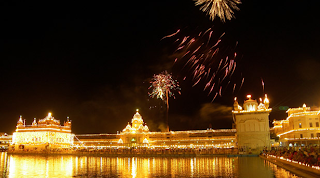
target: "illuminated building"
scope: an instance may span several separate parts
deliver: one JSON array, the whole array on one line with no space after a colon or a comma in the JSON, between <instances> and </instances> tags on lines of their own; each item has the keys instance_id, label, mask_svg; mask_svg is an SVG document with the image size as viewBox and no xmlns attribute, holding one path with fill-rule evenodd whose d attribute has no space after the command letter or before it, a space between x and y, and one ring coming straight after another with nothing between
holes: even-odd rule
<instances>
[{"instance_id":1,"label":"illuminated building","mask_svg":"<svg viewBox=\"0 0 320 178\"><path fill-rule=\"evenodd\" d=\"M143 124L143 120L137 109L137 111L136 113L133 117L131 122L131 126L128 122L128 124L123 130L120 135L122 135L121 136L118 142L120 144L129 147L141 146L145 146L149 145L149 130L148 126Z\"/></svg>"},{"instance_id":2,"label":"illuminated building","mask_svg":"<svg viewBox=\"0 0 320 178\"><path fill-rule=\"evenodd\" d=\"M273 128L275 133L279 138L280 146L301 146L319 144L320 131L319 122L319 117L320 113L319 109L312 109L303 104L303 106L298 108L291 108L286 111L288 115L287 119L281 120L273 121L274 126Z\"/></svg>"},{"instance_id":3,"label":"illuminated building","mask_svg":"<svg viewBox=\"0 0 320 178\"><path fill-rule=\"evenodd\" d=\"M25 125L25 122L20 115L15 131L12 136L3 134L0 139L0 146L8 146L12 137L12 144L11 148L15 150L48 150L64 148L96 149L113 148L211 148L236 148L245 155L249 153L258 154L265 148L270 149L272 141L270 138L270 133L276 134L280 140L280 146L301 146L313 144L319 144L320 130L319 121L320 109L313 110L305 105L299 108L291 108L287 110L288 116L285 120L273 121L274 127L269 129L269 115L271 111L269 107L269 100L266 94L263 100L261 98L259 103L255 100L251 99L251 95L247 95L248 99L244 101L243 106L240 106L236 98L234 102L233 115L235 129L218 129L196 130L180 131L158 132L151 132L148 127L144 122L138 110L136 112L131 120L122 131L115 134L81 134L75 135L71 133L71 123L69 119L61 126L59 120L54 119L50 113L45 118L38 121L35 118L31 125ZM273 144L273 146L278 145L279 141Z\"/></svg>"},{"instance_id":4,"label":"illuminated building","mask_svg":"<svg viewBox=\"0 0 320 178\"><path fill-rule=\"evenodd\" d=\"M251 99L251 95L248 95L246 101L244 101L243 108L239 105L237 100L235 97L233 114L237 132L236 136L237 138L237 144L239 151L256 153L260 153L265 147L270 149L270 139L269 116L270 111L271 113L271 108L269 108L269 100L266 94L264 100L260 99L260 104L255 100Z\"/></svg>"},{"instance_id":5,"label":"illuminated building","mask_svg":"<svg viewBox=\"0 0 320 178\"><path fill-rule=\"evenodd\" d=\"M21 116L18 122L16 131L13 135L13 139L12 143L16 150L27 149L43 149L66 148L93 149L116 148L205 148L244 148L245 153L259 153L265 147L270 148L270 139L269 118L268 116L271 111L269 107L269 102L267 97L259 104L250 98L244 102L243 109L235 99L233 114L236 129L215 129L197 130L179 131L157 132L151 132L148 127L144 122L138 110L136 112L131 120L122 131L115 134L83 134L73 135L71 132L71 121L65 122L64 126L60 126L60 121L54 119L50 114L45 118L38 121L34 120L31 126L26 126Z\"/></svg>"},{"instance_id":6,"label":"illuminated building","mask_svg":"<svg viewBox=\"0 0 320 178\"><path fill-rule=\"evenodd\" d=\"M12 140L12 135L8 135L7 133L0 133L0 150L4 150L7 149Z\"/></svg>"},{"instance_id":7,"label":"illuminated building","mask_svg":"<svg viewBox=\"0 0 320 178\"><path fill-rule=\"evenodd\" d=\"M35 118L31 125L25 125L25 120L23 120L21 115L17 123L16 130L12 136L12 145L15 151L22 150L45 150L65 148L70 148L73 143L74 136L71 132L71 122L68 118L62 127L59 120L54 119L50 112L45 118L38 121Z\"/></svg>"},{"instance_id":8,"label":"illuminated building","mask_svg":"<svg viewBox=\"0 0 320 178\"><path fill-rule=\"evenodd\" d=\"M141 148L146 148L144 147L153 148L234 148L236 142L235 138L236 130L234 129L225 129L215 130L211 129L203 130L178 131L162 132L150 132L146 124L145 125L141 116L137 110L133 117L131 121L120 133L116 134L83 134L75 136L75 147L96 148Z\"/></svg>"}]
</instances>

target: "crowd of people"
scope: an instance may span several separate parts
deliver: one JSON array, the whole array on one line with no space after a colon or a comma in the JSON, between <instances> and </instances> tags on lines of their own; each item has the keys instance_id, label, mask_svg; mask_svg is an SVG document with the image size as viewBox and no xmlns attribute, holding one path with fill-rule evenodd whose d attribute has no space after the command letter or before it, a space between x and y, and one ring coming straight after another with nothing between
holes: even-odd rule
<instances>
[{"instance_id":1,"label":"crowd of people","mask_svg":"<svg viewBox=\"0 0 320 178\"><path fill-rule=\"evenodd\" d=\"M263 154L270 155L272 155L279 158L282 157L291 161L295 161L301 163L302 163L308 166L320 166L320 153L318 148L316 147L310 147L300 148L297 150L291 147L287 148L285 148L273 149L269 150L265 149L263 150Z\"/></svg>"}]
</instances>

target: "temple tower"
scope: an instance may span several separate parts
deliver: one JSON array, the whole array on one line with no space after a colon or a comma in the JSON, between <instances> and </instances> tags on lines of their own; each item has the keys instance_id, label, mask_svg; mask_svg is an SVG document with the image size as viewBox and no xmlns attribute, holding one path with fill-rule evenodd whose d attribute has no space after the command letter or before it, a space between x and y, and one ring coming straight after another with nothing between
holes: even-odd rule
<instances>
[{"instance_id":1,"label":"temple tower","mask_svg":"<svg viewBox=\"0 0 320 178\"><path fill-rule=\"evenodd\" d=\"M148 138L149 129L148 127L144 122L137 108L136 112L131 121L131 125L129 122L128 125L123 129L124 130L120 133L121 137L118 142L120 144L122 144L122 146L133 147L144 147L148 146L149 141L148 143L149 136Z\"/></svg>"},{"instance_id":2,"label":"temple tower","mask_svg":"<svg viewBox=\"0 0 320 178\"><path fill-rule=\"evenodd\" d=\"M239 105L237 100L235 97L234 105L233 116L237 131L236 135L238 147L240 153L249 154L258 154L265 148L270 149L270 139L269 116L270 111L271 113L271 108L269 108L269 100L266 94L264 100L260 99L260 104L255 100L251 99L251 95L247 95L247 99L248 100L244 101L243 108Z\"/></svg>"}]
</instances>

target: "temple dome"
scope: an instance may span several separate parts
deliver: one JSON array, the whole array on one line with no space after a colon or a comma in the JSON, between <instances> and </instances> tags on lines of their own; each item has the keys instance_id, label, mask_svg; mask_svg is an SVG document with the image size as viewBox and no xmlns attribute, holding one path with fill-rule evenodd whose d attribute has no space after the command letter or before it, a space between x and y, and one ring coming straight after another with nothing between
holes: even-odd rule
<instances>
[{"instance_id":1,"label":"temple dome","mask_svg":"<svg viewBox=\"0 0 320 178\"><path fill-rule=\"evenodd\" d=\"M60 125L60 121L55 119L54 118L51 113L48 113L48 114L45 118L38 121L38 124L42 125L40 124L53 125Z\"/></svg>"},{"instance_id":2,"label":"temple dome","mask_svg":"<svg viewBox=\"0 0 320 178\"><path fill-rule=\"evenodd\" d=\"M132 119L131 124L129 122L128 124L123 130L123 132L130 132L134 133L139 132L148 132L149 130L148 126L144 125L143 119L142 118L138 111L139 110L137 110Z\"/></svg>"},{"instance_id":3,"label":"temple dome","mask_svg":"<svg viewBox=\"0 0 320 178\"><path fill-rule=\"evenodd\" d=\"M133 117L132 122L133 124L135 120L136 121L139 123L143 123L143 121L142 116L139 114L138 109Z\"/></svg>"},{"instance_id":4,"label":"temple dome","mask_svg":"<svg viewBox=\"0 0 320 178\"><path fill-rule=\"evenodd\" d=\"M124 131L130 131L132 129L129 123L128 124L125 128L125 129L122 130Z\"/></svg>"}]
</instances>

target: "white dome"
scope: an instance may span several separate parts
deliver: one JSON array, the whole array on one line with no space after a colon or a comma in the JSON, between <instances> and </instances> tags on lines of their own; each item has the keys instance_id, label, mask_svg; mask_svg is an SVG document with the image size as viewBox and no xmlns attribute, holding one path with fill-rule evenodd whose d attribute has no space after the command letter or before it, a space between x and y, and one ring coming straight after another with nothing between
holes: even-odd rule
<instances>
[{"instance_id":1,"label":"white dome","mask_svg":"<svg viewBox=\"0 0 320 178\"><path fill-rule=\"evenodd\" d=\"M138 121L140 123L142 123L143 122L142 117L139 113L138 110L134 116L133 115L132 124L135 120Z\"/></svg>"}]
</instances>

